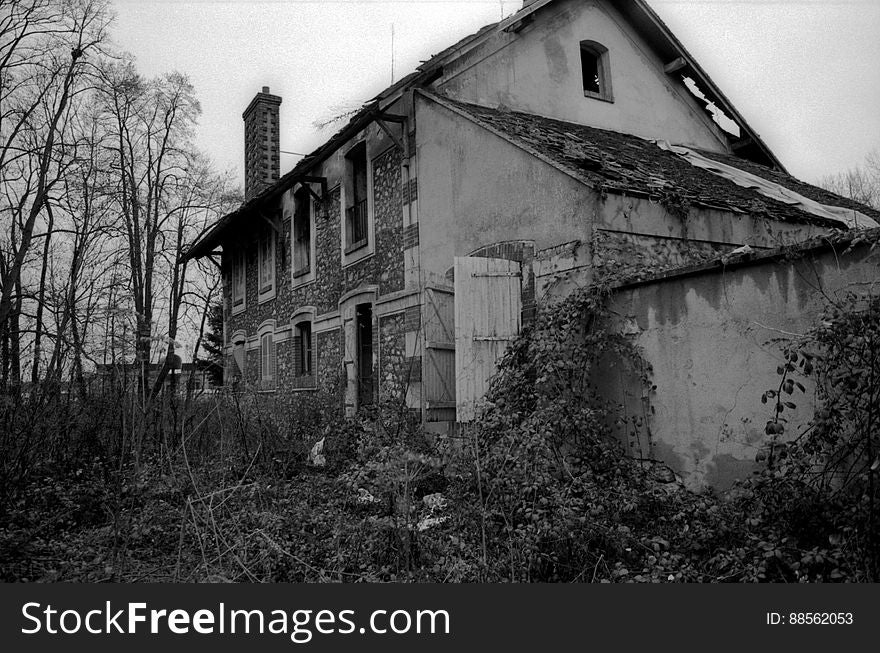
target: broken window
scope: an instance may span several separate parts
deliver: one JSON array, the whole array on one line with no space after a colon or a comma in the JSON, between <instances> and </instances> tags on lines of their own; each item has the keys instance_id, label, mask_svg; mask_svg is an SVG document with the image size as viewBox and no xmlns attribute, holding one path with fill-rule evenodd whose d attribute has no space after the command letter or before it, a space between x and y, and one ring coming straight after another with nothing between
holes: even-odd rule
<instances>
[{"instance_id":1,"label":"broken window","mask_svg":"<svg viewBox=\"0 0 880 653\"><path fill-rule=\"evenodd\" d=\"M608 101L612 101L610 78L610 69L608 51L606 47L594 41L582 41L580 45L584 96Z\"/></svg>"}]
</instances>

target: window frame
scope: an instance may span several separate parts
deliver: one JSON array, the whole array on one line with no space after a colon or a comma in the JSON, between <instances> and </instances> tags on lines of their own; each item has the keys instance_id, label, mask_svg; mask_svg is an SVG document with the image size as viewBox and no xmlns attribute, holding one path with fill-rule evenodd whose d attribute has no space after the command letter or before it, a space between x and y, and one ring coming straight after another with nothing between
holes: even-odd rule
<instances>
[{"instance_id":1,"label":"window frame","mask_svg":"<svg viewBox=\"0 0 880 653\"><path fill-rule=\"evenodd\" d=\"M230 340L232 365L233 369L229 369L232 377L226 385L231 385L234 389L246 382L247 376L247 340L246 333L241 330L237 330L232 336Z\"/></svg>"},{"instance_id":2,"label":"window frame","mask_svg":"<svg viewBox=\"0 0 880 653\"><path fill-rule=\"evenodd\" d=\"M343 153L344 171L340 194L342 263L345 267L373 254L375 250L375 237L373 195L373 169L369 144L366 139L360 139L349 146ZM358 205L363 203L365 236L357 242L351 242L351 228L348 211L356 206L353 202L355 196L355 176L356 170L354 162L361 156L364 164L365 198L359 198Z\"/></svg>"},{"instance_id":3,"label":"window frame","mask_svg":"<svg viewBox=\"0 0 880 653\"><path fill-rule=\"evenodd\" d=\"M258 338L260 357L260 361L258 379L259 392L274 392L276 387L277 375L277 343L275 337L275 325L274 321L267 321L262 324L258 331Z\"/></svg>"},{"instance_id":4,"label":"window frame","mask_svg":"<svg viewBox=\"0 0 880 653\"><path fill-rule=\"evenodd\" d=\"M276 251L276 234L274 229L270 227L263 230L257 241L257 248L258 252L257 261L257 281L258 305L274 299L276 295L277 264ZM263 275L265 259L267 255L271 263L267 268L271 277L267 284L263 284ZM268 242L267 251L264 251L264 244Z\"/></svg>"},{"instance_id":5,"label":"window frame","mask_svg":"<svg viewBox=\"0 0 880 653\"><path fill-rule=\"evenodd\" d=\"M590 40L582 40L579 44L579 48L581 64L581 74L584 96L590 98L613 103L611 76L610 55L607 47L596 41ZM594 58L596 62L598 92L588 89L584 75L585 53Z\"/></svg>"},{"instance_id":6,"label":"window frame","mask_svg":"<svg viewBox=\"0 0 880 653\"><path fill-rule=\"evenodd\" d=\"M293 340L295 361L293 387L298 390L317 390L317 357L316 334L314 329L316 309L310 306L302 308L295 313L291 320L291 333ZM308 324L309 344L306 349L303 339L303 328ZM304 364L306 351L308 354L308 369Z\"/></svg>"},{"instance_id":7,"label":"window frame","mask_svg":"<svg viewBox=\"0 0 880 653\"><path fill-rule=\"evenodd\" d=\"M233 249L231 259L231 314L236 315L246 310L247 306L247 259L245 246ZM237 293L240 289L240 295Z\"/></svg>"},{"instance_id":8,"label":"window frame","mask_svg":"<svg viewBox=\"0 0 880 653\"><path fill-rule=\"evenodd\" d=\"M315 280L317 260L316 255L316 215L318 204L306 186L300 185L290 196L293 205L293 209L290 220L290 248L291 276L293 287L301 286ZM309 236L307 253L308 257L308 267L297 269L297 227L300 207L303 200L305 200L308 212L308 226Z\"/></svg>"}]
</instances>

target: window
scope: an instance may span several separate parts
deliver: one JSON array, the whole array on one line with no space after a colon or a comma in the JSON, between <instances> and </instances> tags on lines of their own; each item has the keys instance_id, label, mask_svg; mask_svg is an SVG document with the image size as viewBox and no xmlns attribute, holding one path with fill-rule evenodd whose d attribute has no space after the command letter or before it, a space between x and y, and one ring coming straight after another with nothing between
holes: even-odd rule
<instances>
[{"instance_id":1,"label":"window","mask_svg":"<svg viewBox=\"0 0 880 653\"><path fill-rule=\"evenodd\" d=\"M270 391L275 389L276 351L274 340L274 326L270 324L268 327L261 328L260 333L260 389L264 391Z\"/></svg>"},{"instance_id":2,"label":"window","mask_svg":"<svg viewBox=\"0 0 880 653\"><path fill-rule=\"evenodd\" d=\"M313 356L312 323L307 321L297 324L295 333L297 352L297 370L298 376L306 376L311 377L314 373Z\"/></svg>"},{"instance_id":3,"label":"window","mask_svg":"<svg viewBox=\"0 0 880 653\"><path fill-rule=\"evenodd\" d=\"M594 41L581 41L580 46L582 68L583 88L585 96L608 101L613 101L611 90L610 69L608 49L604 46Z\"/></svg>"},{"instance_id":4,"label":"window","mask_svg":"<svg viewBox=\"0 0 880 653\"><path fill-rule=\"evenodd\" d=\"M347 206L345 212L345 254L351 253L368 245L369 234L368 215L368 177L366 143L360 143L350 150L346 156L346 190Z\"/></svg>"},{"instance_id":5,"label":"window","mask_svg":"<svg viewBox=\"0 0 880 653\"><path fill-rule=\"evenodd\" d=\"M313 332L313 327L316 311L315 306L305 306L298 309L293 315L291 320L293 341L293 377L289 380L293 390L315 390L317 386L315 336ZM289 379L285 379L286 385Z\"/></svg>"},{"instance_id":6,"label":"window","mask_svg":"<svg viewBox=\"0 0 880 653\"><path fill-rule=\"evenodd\" d=\"M358 406L365 406L373 403L374 394L373 371L373 332L372 307L369 303L356 306L355 315L355 329L358 383Z\"/></svg>"},{"instance_id":7,"label":"window","mask_svg":"<svg viewBox=\"0 0 880 653\"><path fill-rule=\"evenodd\" d=\"M234 250L232 260L232 313L236 314L244 310L246 306L246 259L244 247Z\"/></svg>"},{"instance_id":8,"label":"window","mask_svg":"<svg viewBox=\"0 0 880 653\"><path fill-rule=\"evenodd\" d=\"M311 271L312 229L312 203L310 194L306 188L302 187L294 194L295 209L292 222L293 238L293 274L294 278L306 275Z\"/></svg>"},{"instance_id":9,"label":"window","mask_svg":"<svg viewBox=\"0 0 880 653\"><path fill-rule=\"evenodd\" d=\"M244 333L238 331L233 337L233 347L232 351L233 357L233 364L230 370L231 377L228 381L235 389L246 378L245 355L245 345L246 339Z\"/></svg>"},{"instance_id":10,"label":"window","mask_svg":"<svg viewBox=\"0 0 880 653\"><path fill-rule=\"evenodd\" d=\"M260 239L258 245L258 281L259 285L258 292L258 301L261 302L274 298L275 294L275 266L274 245L275 237L274 230L267 230Z\"/></svg>"}]
</instances>

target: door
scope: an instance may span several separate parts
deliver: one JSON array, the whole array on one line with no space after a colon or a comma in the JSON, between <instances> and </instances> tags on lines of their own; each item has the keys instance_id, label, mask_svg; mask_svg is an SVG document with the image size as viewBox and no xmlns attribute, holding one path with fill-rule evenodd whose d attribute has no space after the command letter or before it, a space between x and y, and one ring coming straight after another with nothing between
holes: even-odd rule
<instances>
[{"instance_id":1,"label":"door","mask_svg":"<svg viewBox=\"0 0 880 653\"><path fill-rule=\"evenodd\" d=\"M424 294L424 337L425 345L423 365L423 392L425 403L425 420L429 422L452 422L456 420L455 363L454 294L451 288L427 287Z\"/></svg>"},{"instance_id":2,"label":"door","mask_svg":"<svg viewBox=\"0 0 880 653\"><path fill-rule=\"evenodd\" d=\"M361 304L356 307L355 316L356 346L356 359L355 364L357 371L358 387L357 391L358 397L358 407L369 405L373 403L374 393L373 366L373 326L372 309L370 304Z\"/></svg>"},{"instance_id":3,"label":"door","mask_svg":"<svg viewBox=\"0 0 880 653\"><path fill-rule=\"evenodd\" d=\"M520 331L522 310L522 278L521 263L509 260L473 257L456 257L454 273L455 343L455 379L457 420L461 422L472 421L477 414L479 403L489 388L490 380L497 370L497 363L511 342Z\"/></svg>"}]
</instances>

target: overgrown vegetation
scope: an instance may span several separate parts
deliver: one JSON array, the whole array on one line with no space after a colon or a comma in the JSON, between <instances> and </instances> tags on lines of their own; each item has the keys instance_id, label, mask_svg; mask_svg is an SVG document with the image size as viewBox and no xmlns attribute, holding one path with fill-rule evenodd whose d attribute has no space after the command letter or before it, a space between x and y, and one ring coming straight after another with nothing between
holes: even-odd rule
<instances>
[{"instance_id":1,"label":"overgrown vegetation","mask_svg":"<svg viewBox=\"0 0 880 653\"><path fill-rule=\"evenodd\" d=\"M880 302L854 299L831 308L816 331L788 347L778 386L765 396L782 406L769 423L763 470L723 497L689 492L662 465L628 457L609 432L611 413L591 384L591 371L603 356L613 356L640 370L642 361L630 342L608 329L602 289L592 288L542 312L507 352L480 420L453 439L428 439L407 411L396 405L379 406L355 419L343 419L334 397L317 395L288 408L289 428L265 416L282 412L281 405L267 407L265 395L201 396L186 406L167 403L144 415L127 393L90 393L86 398L38 393L3 404L2 519L0 546L3 580L333 581L555 581L600 582L877 580L878 359ZM819 407L807 432L785 433L785 414L808 381L817 387ZM308 463L312 445L323 437L326 468Z\"/></svg>"}]
</instances>

